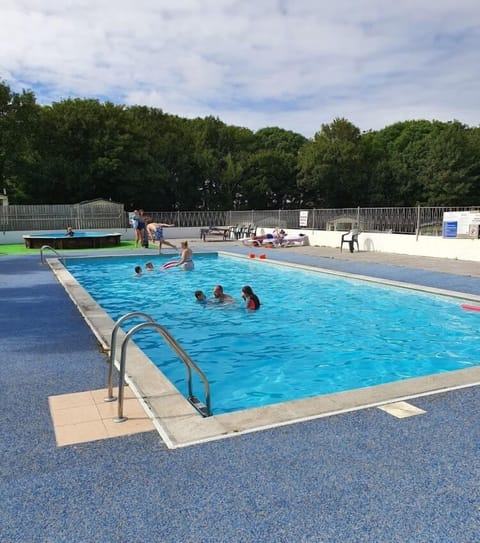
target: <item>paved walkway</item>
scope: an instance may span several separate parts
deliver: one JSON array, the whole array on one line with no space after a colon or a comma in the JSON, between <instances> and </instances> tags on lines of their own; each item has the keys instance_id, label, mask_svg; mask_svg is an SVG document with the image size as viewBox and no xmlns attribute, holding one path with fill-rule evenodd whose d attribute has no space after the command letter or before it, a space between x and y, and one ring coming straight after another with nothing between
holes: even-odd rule
<instances>
[{"instance_id":1,"label":"paved walkway","mask_svg":"<svg viewBox=\"0 0 480 543\"><path fill-rule=\"evenodd\" d=\"M0 385L2 406L1 435L0 541L4 543L25 542L314 542L477 542L480 534L480 390L476 387L416 399L413 403L426 414L399 419L379 409L368 409L172 451L167 450L155 431L58 448L48 405L49 396L99 389L105 384L106 364L95 338L49 269L39 265L37 257L0 257ZM351 254L323 248L272 249L266 257L296 261L360 273L390 274L398 280L430 281L438 286L480 294L479 264L362 253ZM209 249L249 250L237 244L206 243Z\"/></svg>"}]
</instances>

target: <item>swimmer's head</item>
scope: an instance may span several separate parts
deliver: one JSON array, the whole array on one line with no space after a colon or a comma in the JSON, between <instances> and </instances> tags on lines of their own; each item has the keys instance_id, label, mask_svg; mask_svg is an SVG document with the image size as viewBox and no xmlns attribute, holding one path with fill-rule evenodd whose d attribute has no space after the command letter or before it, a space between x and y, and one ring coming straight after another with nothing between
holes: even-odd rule
<instances>
[{"instance_id":1,"label":"swimmer's head","mask_svg":"<svg viewBox=\"0 0 480 543\"><path fill-rule=\"evenodd\" d=\"M220 285L216 285L213 290L213 294L215 298L222 298L224 293L223 292L223 287Z\"/></svg>"},{"instance_id":2,"label":"swimmer's head","mask_svg":"<svg viewBox=\"0 0 480 543\"><path fill-rule=\"evenodd\" d=\"M206 301L206 296L204 292L200 290L196 290L198 291L195 291L195 298L199 301Z\"/></svg>"}]
</instances>

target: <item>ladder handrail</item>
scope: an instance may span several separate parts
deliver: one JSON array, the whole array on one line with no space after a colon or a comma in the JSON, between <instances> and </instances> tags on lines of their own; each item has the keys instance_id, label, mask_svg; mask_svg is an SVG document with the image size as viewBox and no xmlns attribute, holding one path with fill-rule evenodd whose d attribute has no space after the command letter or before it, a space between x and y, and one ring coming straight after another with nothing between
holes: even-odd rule
<instances>
[{"instance_id":1,"label":"ladder handrail","mask_svg":"<svg viewBox=\"0 0 480 543\"><path fill-rule=\"evenodd\" d=\"M45 264L46 262L44 258L44 254L43 253L45 249L49 249L49 250L53 251L58 258L59 260L64 261L64 257L57 252L54 248L49 245L42 245L42 247L40 249L40 254L41 264Z\"/></svg>"},{"instance_id":2,"label":"ladder handrail","mask_svg":"<svg viewBox=\"0 0 480 543\"><path fill-rule=\"evenodd\" d=\"M143 317L147 320L151 322L155 322L153 318L149 315L143 312L135 311L136 312L131 312L124 315L117 320L112 331L110 345L109 367L109 371L107 380L108 396L103 400L107 402L115 401L117 398L113 394L113 368L115 361L116 350L117 334L121 324L128 319L138 317Z\"/></svg>"},{"instance_id":3,"label":"ladder handrail","mask_svg":"<svg viewBox=\"0 0 480 543\"><path fill-rule=\"evenodd\" d=\"M192 368L204 382L206 409L206 416L211 416L210 386L207 378L203 372L164 327L156 322L146 322L137 325L128 332L123 341L121 350L120 369L118 393L118 414L114 421L117 422L122 422L128 419L123 414L124 386L126 359L126 350L131 337L137 332L148 327L154 327L162 336L182 360L186 366L188 377L188 387L189 401L193 400L192 381Z\"/></svg>"}]
</instances>

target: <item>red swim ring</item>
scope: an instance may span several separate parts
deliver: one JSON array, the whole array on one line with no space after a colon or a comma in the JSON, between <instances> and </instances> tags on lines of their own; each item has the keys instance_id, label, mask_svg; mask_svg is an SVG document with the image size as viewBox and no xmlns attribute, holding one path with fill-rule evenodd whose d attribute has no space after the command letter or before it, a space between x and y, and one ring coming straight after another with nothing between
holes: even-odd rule
<instances>
[{"instance_id":1,"label":"red swim ring","mask_svg":"<svg viewBox=\"0 0 480 543\"><path fill-rule=\"evenodd\" d=\"M168 269L177 265L179 261L178 260L176 261L170 261L166 263L161 266L162 269Z\"/></svg>"},{"instance_id":2,"label":"red swim ring","mask_svg":"<svg viewBox=\"0 0 480 543\"><path fill-rule=\"evenodd\" d=\"M480 306L478 306L467 304L462 304L461 307L466 310L471 311L476 311L480 312Z\"/></svg>"}]
</instances>

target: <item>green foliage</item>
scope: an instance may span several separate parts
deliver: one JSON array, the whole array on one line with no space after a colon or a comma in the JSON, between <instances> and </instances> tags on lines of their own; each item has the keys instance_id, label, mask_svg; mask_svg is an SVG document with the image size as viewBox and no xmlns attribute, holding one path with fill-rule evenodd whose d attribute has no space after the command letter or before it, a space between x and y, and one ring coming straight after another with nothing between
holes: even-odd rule
<instances>
[{"instance_id":1,"label":"green foliage","mask_svg":"<svg viewBox=\"0 0 480 543\"><path fill-rule=\"evenodd\" d=\"M0 189L6 189L12 200L21 203L28 201L28 192L25 181L31 170L35 152L33 139L37 129L40 109L36 102L34 94L29 91L24 91L20 94L12 92L6 83L0 81Z\"/></svg>"},{"instance_id":2,"label":"green foliage","mask_svg":"<svg viewBox=\"0 0 480 543\"><path fill-rule=\"evenodd\" d=\"M475 133L458 122L453 122L437 126L429 135L426 142L427 149L419 176L419 180L422 186L424 199L428 205L456 205L460 206L469 205L464 202L473 202L475 197L478 197L480 185L480 148L478 144L478 129L476 139L471 136Z\"/></svg>"},{"instance_id":3,"label":"green foliage","mask_svg":"<svg viewBox=\"0 0 480 543\"><path fill-rule=\"evenodd\" d=\"M310 207L400 206L427 205L477 205L480 185L480 128L470 128L456 121L448 123L421 120L396 123L381 130L363 133L345 118L337 118L325 125L309 140L300 134L276 127L266 127L254 132L246 128L231 126L214 117L187 119L164 113L161 109L138 106L129 107L85 99L66 100L40 107L31 91L16 93L0 80L0 189L6 187L11 203L71 203L102 197L125 203L128 208L142 207L150 210L227 209L266 209Z\"/></svg>"},{"instance_id":4,"label":"green foliage","mask_svg":"<svg viewBox=\"0 0 480 543\"><path fill-rule=\"evenodd\" d=\"M299 161L300 170L299 175L299 186L305 189L311 201L311 205L319 207L350 207L364 204L365 176L365 164L364 153L359 129L345 119L336 119L329 125L322 125L321 131L316 133L314 139L303 146L300 152Z\"/></svg>"}]
</instances>

